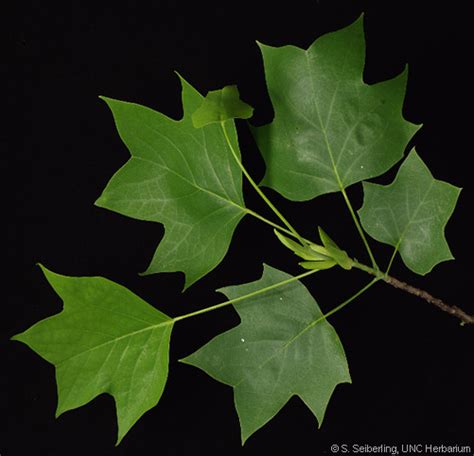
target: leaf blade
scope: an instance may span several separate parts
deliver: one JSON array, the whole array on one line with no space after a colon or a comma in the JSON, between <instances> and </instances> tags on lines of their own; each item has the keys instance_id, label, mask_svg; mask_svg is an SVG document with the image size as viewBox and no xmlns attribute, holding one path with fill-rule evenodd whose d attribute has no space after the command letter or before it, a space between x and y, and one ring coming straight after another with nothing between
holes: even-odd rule
<instances>
[{"instance_id":1,"label":"leaf blade","mask_svg":"<svg viewBox=\"0 0 474 456\"><path fill-rule=\"evenodd\" d=\"M280 410L293 395L298 395L308 406L321 424L329 399L338 383L351 382L344 351L335 331L327 321L321 321L312 329L310 325L321 317L322 313L313 298L300 282L294 282L271 292L234 304L241 319L240 325L216 337L203 347L181 361L198 367L213 378L234 388L235 404L241 425L242 441L246 441L253 433L264 425ZM230 300L289 278L288 274L265 265L262 278L256 282L220 289Z\"/></svg>"},{"instance_id":2,"label":"leaf blade","mask_svg":"<svg viewBox=\"0 0 474 456\"><path fill-rule=\"evenodd\" d=\"M39 322L11 339L24 343L46 360L55 366L58 394L57 417L66 411L85 405L100 394L107 393L113 396L116 406L118 429L117 445L143 414L155 406L161 398L168 376L169 344L173 324L173 320L138 297L122 286L101 277L68 277L52 272L42 266L45 277L64 302L64 309L59 313Z\"/></svg>"},{"instance_id":3,"label":"leaf blade","mask_svg":"<svg viewBox=\"0 0 474 456\"><path fill-rule=\"evenodd\" d=\"M131 157L124 166L115 173L98 199L96 205L136 219L161 223L165 225L165 234L144 274L182 271L185 275L185 289L197 281L221 262L229 247L234 230L246 212L242 191L242 173L230 151L219 125L214 124L198 129L193 127L191 115L202 103L203 97L181 77L184 117L180 120L174 120L160 113L136 104L104 98L112 112L120 136L131 153ZM235 126L229 121L228 131L235 150L239 151Z\"/></svg>"},{"instance_id":4,"label":"leaf blade","mask_svg":"<svg viewBox=\"0 0 474 456\"><path fill-rule=\"evenodd\" d=\"M407 76L406 71L394 79L369 86L362 79L364 64L364 50L365 46L362 17L349 26L318 38L306 51L291 45L277 48L261 45L268 91L274 107L275 116L271 124L251 129L267 165L267 171L261 184L272 188L291 200L299 201L308 200L323 194L339 191L357 182L380 175L401 159L407 142L419 127L413 125L403 119L402 108Z\"/></svg>"},{"instance_id":5,"label":"leaf blade","mask_svg":"<svg viewBox=\"0 0 474 456\"><path fill-rule=\"evenodd\" d=\"M249 105L241 100L237 86L227 86L222 89L208 92L200 107L192 114L193 125L197 128L201 128L212 123L222 122L236 118L245 119L252 117L253 113L253 108Z\"/></svg>"},{"instance_id":6,"label":"leaf blade","mask_svg":"<svg viewBox=\"0 0 474 456\"><path fill-rule=\"evenodd\" d=\"M414 272L423 275L427 274L439 263L453 258L444 235L444 229L454 210L461 189L445 182L435 179L416 151L412 151L402 164L393 182L386 186L370 183L364 183L364 204L358 212L363 228L370 236L379 241L393 246L398 249L406 266Z\"/></svg>"}]
</instances>

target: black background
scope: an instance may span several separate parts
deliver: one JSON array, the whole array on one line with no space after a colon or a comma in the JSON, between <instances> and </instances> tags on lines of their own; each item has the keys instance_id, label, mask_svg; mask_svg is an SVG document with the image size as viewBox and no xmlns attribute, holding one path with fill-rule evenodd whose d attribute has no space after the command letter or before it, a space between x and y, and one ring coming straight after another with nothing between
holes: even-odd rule
<instances>
[{"instance_id":1,"label":"black background","mask_svg":"<svg viewBox=\"0 0 474 456\"><path fill-rule=\"evenodd\" d=\"M295 397L270 423L241 446L239 426L230 389L196 369L176 362L220 332L239 323L231 308L179 323L173 332L169 381L160 403L137 423L117 449L113 398L102 395L90 404L54 419L56 400L54 369L25 346L7 339L61 309L61 302L44 279L35 261L66 275L102 275L123 284L166 313L173 316L220 302L223 297L213 291L221 286L255 280L261 276L263 262L294 274L299 271L291 254L281 249L269 228L248 217L238 227L228 254L217 269L181 295L183 276L179 273L140 277L164 232L162 225L135 221L92 205L111 176L129 157L115 130L110 113L98 94L140 103L179 119L181 115L179 84L175 69L202 92L237 83L243 99L256 108L253 124L271 122L272 110L265 86L262 62L255 40L272 45L292 44L307 48L319 35L346 26L364 10L367 40L366 82L373 83L395 76L409 62L410 72L404 115L410 121L424 124L412 142L435 176L464 188L446 234L457 261L439 264L428 277L417 277L397 262L392 273L474 314L471 292L472 223L470 217L473 198L470 98L472 43L469 15L462 2L449 2L449 6L414 2L326 1L254 2L139 2L112 7L63 1L63 7L17 3L14 11L3 18L10 34L2 88L6 118L1 135L4 220L7 234L2 316L0 401L2 405L0 455L245 454L299 451L329 455L331 443L428 443L474 445L473 328L459 326L459 322L426 303L381 283L331 320L345 347L354 384L337 386L321 430L307 408ZM305 236L314 237L316 225L321 225L357 258L366 258L340 194L325 196L305 204L288 202L269 189L265 191ZM330 309L369 279L361 272L330 271L305 282L324 310ZM239 124L244 162L256 179L263 177L263 163L244 123ZM247 206L272 216L245 185ZM362 203L360 187L349 190L356 208ZM376 245L375 250L386 262L390 249ZM396 168L377 182L392 181Z\"/></svg>"}]
</instances>

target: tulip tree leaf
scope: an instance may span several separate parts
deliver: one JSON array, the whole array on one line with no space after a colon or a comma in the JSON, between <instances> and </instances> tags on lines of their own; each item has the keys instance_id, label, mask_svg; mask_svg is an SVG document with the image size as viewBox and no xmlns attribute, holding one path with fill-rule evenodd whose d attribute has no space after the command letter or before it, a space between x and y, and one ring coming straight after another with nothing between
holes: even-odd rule
<instances>
[{"instance_id":1,"label":"tulip tree leaf","mask_svg":"<svg viewBox=\"0 0 474 456\"><path fill-rule=\"evenodd\" d=\"M263 426L295 395L299 396L321 423L330 398L337 384L351 381L343 347L333 327L325 320L320 320L322 313L314 299L301 282L297 281L268 292L233 304L242 320L240 325L216 337L199 350L182 361L198 367L217 380L233 387L235 404L240 421L243 442L257 430ZM230 300L290 278L288 274L265 265L261 280L243 285L228 287L221 290Z\"/></svg>"},{"instance_id":2,"label":"tulip tree leaf","mask_svg":"<svg viewBox=\"0 0 474 456\"><path fill-rule=\"evenodd\" d=\"M293 46L275 47L260 45L263 57L268 91L276 114L272 123L253 129L253 134L266 162L266 172L262 184L279 192L288 199L300 201L343 189L354 183L377 176L385 172L401 159L407 143L418 127L403 119L402 110L407 78L406 71L394 79L368 86L363 81L365 50L363 23L362 17L351 25L341 30L320 37L306 50Z\"/></svg>"},{"instance_id":3,"label":"tulip tree leaf","mask_svg":"<svg viewBox=\"0 0 474 456\"><path fill-rule=\"evenodd\" d=\"M189 286L209 272L222 260L228 249L234 230L246 211L242 194L242 176L241 171L227 144L220 124L211 124L199 129L193 126L192 115L203 103L204 98L186 82L182 80L183 119L177 121L151 109L135 104L104 98L113 113L119 134L133 156L112 178L96 203L100 206L140 220L159 222L165 224L165 234L145 274L180 271L185 272L185 287ZM227 129L234 149L239 153L234 123L228 122Z\"/></svg>"},{"instance_id":4,"label":"tulip tree leaf","mask_svg":"<svg viewBox=\"0 0 474 456\"><path fill-rule=\"evenodd\" d=\"M439 263L453 258L444 235L444 228L453 212L459 195L460 189L446 182L434 179L430 171L414 150L402 164L394 181L389 185L385 186L372 183L364 183L364 202L359 214L362 225L366 232L376 240L394 246L399 252L406 266L416 273L424 275L431 271L433 267Z\"/></svg>"},{"instance_id":5,"label":"tulip tree leaf","mask_svg":"<svg viewBox=\"0 0 474 456\"><path fill-rule=\"evenodd\" d=\"M157 404L163 392L168 374L169 344L173 320L144 301L124 287L101 277L69 277L60 275L43 268L46 278L64 302L64 308L62 312L37 323L23 333L17 335L12 338L27 344L30 348L56 367L58 395L57 417L64 412L84 405L102 393L108 393L115 398L118 423L118 444L129 430L143 414Z\"/></svg>"},{"instance_id":6,"label":"tulip tree leaf","mask_svg":"<svg viewBox=\"0 0 474 456\"><path fill-rule=\"evenodd\" d=\"M210 91L206 96L202 104L192 115L193 125L197 128L201 128L209 124L220 122L237 118L243 119L247 119L251 117L253 113L253 108L240 99L237 87L235 86L227 86L220 90Z\"/></svg>"}]
</instances>

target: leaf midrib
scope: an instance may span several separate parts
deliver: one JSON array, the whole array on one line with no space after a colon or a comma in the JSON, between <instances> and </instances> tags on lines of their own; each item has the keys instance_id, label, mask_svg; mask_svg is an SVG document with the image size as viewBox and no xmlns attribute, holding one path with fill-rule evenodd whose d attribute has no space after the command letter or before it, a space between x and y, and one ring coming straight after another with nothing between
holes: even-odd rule
<instances>
[{"instance_id":1,"label":"leaf midrib","mask_svg":"<svg viewBox=\"0 0 474 456\"><path fill-rule=\"evenodd\" d=\"M224 201L230 205L234 206L238 208L243 212L247 212L247 208L238 204L233 201L218 194L212 191L202 187L196 183L190 180L168 167L164 165L158 163L152 160L143 158L144 157L133 156L134 159L148 163L161 168L173 174L177 177L184 181L191 186L204 193L206 193L217 199Z\"/></svg>"},{"instance_id":2,"label":"leaf midrib","mask_svg":"<svg viewBox=\"0 0 474 456\"><path fill-rule=\"evenodd\" d=\"M199 146L204 150L209 167L222 190L225 195L225 197L202 187L196 182L192 168L190 165L186 156L180 148L171 138L160 131L155 127L144 122L146 126L156 134L157 134L166 140L179 154L183 160L188 171L193 178L193 180L191 181L176 171L166 166L150 160L151 163L154 163L179 177L197 189L208 193L214 196L239 207L242 208L242 206L232 201L223 184L220 177L213 166L209 156L206 137L204 129L201 129L202 131L203 140L204 144L200 143L190 132L189 135L194 141ZM140 141L153 151L155 151L155 147L148 143L138 135L133 136ZM230 174L235 190L235 183L231 169ZM141 158L143 157L133 156L137 158ZM185 120L183 118L179 123Z\"/></svg>"},{"instance_id":3,"label":"leaf midrib","mask_svg":"<svg viewBox=\"0 0 474 456\"><path fill-rule=\"evenodd\" d=\"M253 370L261 369L272 360L283 352L291 345L295 342L305 333L314 326L318 322L322 321L323 314L321 312L321 315L316 317L312 320L301 329L292 337L286 342L285 342L283 346L276 349L272 355L268 358L261 364L255 367ZM237 387L246 380L247 380L248 376L245 376L233 386Z\"/></svg>"},{"instance_id":4,"label":"leaf midrib","mask_svg":"<svg viewBox=\"0 0 474 456\"><path fill-rule=\"evenodd\" d=\"M434 179L430 184L428 188L420 202L417 206L417 207L412 217L409 217L408 223L406 225L403 231L400 235L400 237L395 246L395 251L398 251L401 244L402 243L407 231L410 227L412 225L413 221L417 216L419 212L420 209L425 202L427 197L431 191L436 182ZM393 215L393 213L392 208L390 206L390 209ZM407 214L409 211L409 209L407 205Z\"/></svg>"},{"instance_id":5,"label":"leaf midrib","mask_svg":"<svg viewBox=\"0 0 474 456\"><path fill-rule=\"evenodd\" d=\"M125 339L129 337L133 337L138 334L143 333L147 331L151 331L160 327L171 326L174 324L174 319L169 319L153 325L119 336L83 351L80 352L60 361L59 363L55 364L57 368L74 358L78 357L101 348L107 345L114 343L114 344L121 340Z\"/></svg>"},{"instance_id":6,"label":"leaf midrib","mask_svg":"<svg viewBox=\"0 0 474 456\"><path fill-rule=\"evenodd\" d=\"M310 75L311 87L312 91L313 105L315 106L321 131L325 142L327 151L329 156L334 174L338 185L340 189L340 191L344 191L344 187L340 178L334 158L332 148L329 142L329 139L327 134L326 127L323 123L319 109L318 103L316 103L314 98L316 93L313 79ZM308 70L308 72L311 76L311 70L309 57L309 53L306 50L305 54ZM333 95L333 101L337 92L337 87Z\"/></svg>"}]
</instances>

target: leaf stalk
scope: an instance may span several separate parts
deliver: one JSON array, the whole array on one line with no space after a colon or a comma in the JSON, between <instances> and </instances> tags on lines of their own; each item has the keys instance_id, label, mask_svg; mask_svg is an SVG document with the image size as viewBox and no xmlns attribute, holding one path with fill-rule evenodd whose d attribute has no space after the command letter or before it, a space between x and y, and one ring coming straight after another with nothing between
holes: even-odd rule
<instances>
[{"instance_id":1,"label":"leaf stalk","mask_svg":"<svg viewBox=\"0 0 474 456\"><path fill-rule=\"evenodd\" d=\"M350 213L356 227L363 242L368 254L373 267L378 270L380 269L377 264L367 239L353 208L348 196L343 186L341 184L341 190L342 194Z\"/></svg>"},{"instance_id":2,"label":"leaf stalk","mask_svg":"<svg viewBox=\"0 0 474 456\"><path fill-rule=\"evenodd\" d=\"M241 301L261 294L271 290L301 279L317 272L316 270L311 270L277 283L236 298L228 300L224 302L196 311L187 314L181 315L172 319L173 323L176 322L210 312Z\"/></svg>"},{"instance_id":3,"label":"leaf stalk","mask_svg":"<svg viewBox=\"0 0 474 456\"><path fill-rule=\"evenodd\" d=\"M241 170L244 175L255 190L260 196L268 206L283 223L292 234L302 245L306 245L303 239L299 234L288 221L268 198L259 187L247 171L232 144L230 139L225 125L225 121L221 121L220 123L228 146L233 156ZM255 216L255 213L251 214Z\"/></svg>"}]
</instances>

